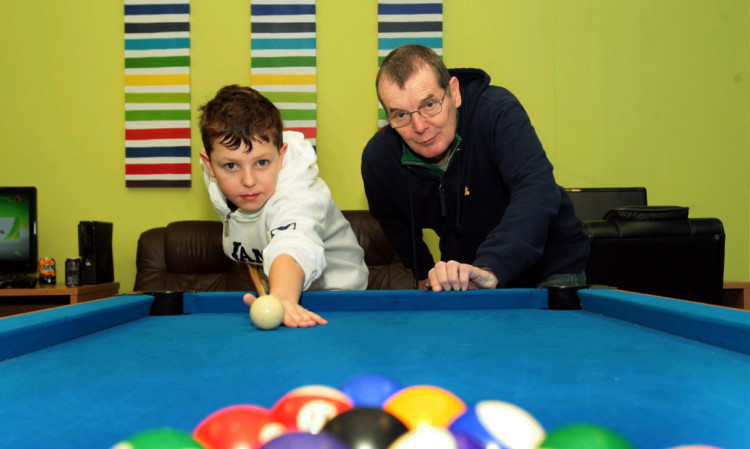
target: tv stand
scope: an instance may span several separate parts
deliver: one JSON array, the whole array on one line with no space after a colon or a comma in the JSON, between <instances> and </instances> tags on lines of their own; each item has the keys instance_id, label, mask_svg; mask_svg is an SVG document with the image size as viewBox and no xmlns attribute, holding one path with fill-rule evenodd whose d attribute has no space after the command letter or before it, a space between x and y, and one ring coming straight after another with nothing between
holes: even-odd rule
<instances>
[{"instance_id":1,"label":"tv stand","mask_svg":"<svg viewBox=\"0 0 750 449\"><path fill-rule=\"evenodd\" d=\"M109 283L89 284L73 287L61 285L48 286L38 285L33 288L0 288L0 317L23 313L82 302L116 296L119 292L119 282L111 282Z\"/></svg>"},{"instance_id":2,"label":"tv stand","mask_svg":"<svg viewBox=\"0 0 750 449\"><path fill-rule=\"evenodd\" d=\"M37 285L38 278L36 274L18 273L12 274L4 274L0 275L0 288L33 288Z\"/></svg>"}]
</instances>

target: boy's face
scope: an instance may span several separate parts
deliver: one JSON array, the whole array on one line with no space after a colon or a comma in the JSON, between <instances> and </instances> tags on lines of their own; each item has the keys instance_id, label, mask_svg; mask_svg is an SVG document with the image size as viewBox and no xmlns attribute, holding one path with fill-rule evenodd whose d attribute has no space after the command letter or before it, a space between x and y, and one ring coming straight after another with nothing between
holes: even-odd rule
<instances>
[{"instance_id":1,"label":"boy's face","mask_svg":"<svg viewBox=\"0 0 750 449\"><path fill-rule=\"evenodd\" d=\"M213 142L211 157L204 151L199 154L209 170L210 175L216 179L221 190L227 199L244 211L253 212L259 210L275 192L279 173L283 164L283 157L288 146L284 143L279 151L273 143L253 140L252 150L248 153L247 146L243 143L236 151L228 148L217 141Z\"/></svg>"}]
</instances>

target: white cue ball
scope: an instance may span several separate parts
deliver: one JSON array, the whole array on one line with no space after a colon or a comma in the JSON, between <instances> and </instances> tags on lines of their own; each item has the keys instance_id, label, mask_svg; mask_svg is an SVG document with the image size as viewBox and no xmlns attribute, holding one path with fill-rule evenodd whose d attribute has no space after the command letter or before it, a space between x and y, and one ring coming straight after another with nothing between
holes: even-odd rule
<instances>
[{"instance_id":1,"label":"white cue ball","mask_svg":"<svg viewBox=\"0 0 750 449\"><path fill-rule=\"evenodd\" d=\"M259 297L252 302L249 313L251 320L256 327L265 330L269 330L277 328L283 321L285 310L280 300L274 296L269 295Z\"/></svg>"}]
</instances>

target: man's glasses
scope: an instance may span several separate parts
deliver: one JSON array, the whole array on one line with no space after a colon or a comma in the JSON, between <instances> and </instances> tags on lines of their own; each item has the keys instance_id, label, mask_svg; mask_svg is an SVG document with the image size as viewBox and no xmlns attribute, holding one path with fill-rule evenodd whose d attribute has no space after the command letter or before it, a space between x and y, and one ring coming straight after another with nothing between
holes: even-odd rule
<instances>
[{"instance_id":1,"label":"man's glasses","mask_svg":"<svg viewBox=\"0 0 750 449\"><path fill-rule=\"evenodd\" d=\"M389 116L388 120L392 128L399 128L410 124L412 120L412 114L419 113L424 118L429 118L439 114L442 110L442 105L446 96L447 92L446 92L441 100L429 100L426 102L416 110L411 112L403 111L394 113Z\"/></svg>"}]
</instances>

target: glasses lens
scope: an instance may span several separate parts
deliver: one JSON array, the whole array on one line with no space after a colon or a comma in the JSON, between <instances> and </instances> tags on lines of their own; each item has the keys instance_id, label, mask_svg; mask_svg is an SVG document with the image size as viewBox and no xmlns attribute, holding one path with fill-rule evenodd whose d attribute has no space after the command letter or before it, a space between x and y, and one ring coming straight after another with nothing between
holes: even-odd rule
<instances>
[{"instance_id":1,"label":"glasses lens","mask_svg":"<svg viewBox=\"0 0 750 449\"><path fill-rule=\"evenodd\" d=\"M432 101L418 110L420 114L425 117L431 117L441 112L441 107L442 103L437 101Z\"/></svg>"},{"instance_id":2,"label":"glasses lens","mask_svg":"<svg viewBox=\"0 0 750 449\"><path fill-rule=\"evenodd\" d=\"M400 114L389 118L389 122L392 127L396 128L404 126L408 124L411 120L411 114Z\"/></svg>"}]
</instances>

